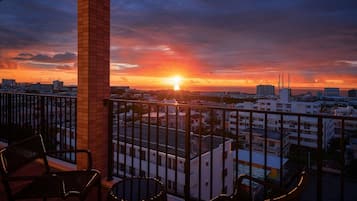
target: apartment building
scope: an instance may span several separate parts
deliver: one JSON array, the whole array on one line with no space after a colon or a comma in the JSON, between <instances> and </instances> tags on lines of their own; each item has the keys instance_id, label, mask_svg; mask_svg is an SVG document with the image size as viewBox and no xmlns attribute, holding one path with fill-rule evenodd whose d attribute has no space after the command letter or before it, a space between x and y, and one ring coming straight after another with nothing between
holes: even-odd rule
<instances>
[{"instance_id":1,"label":"apartment building","mask_svg":"<svg viewBox=\"0 0 357 201\"><path fill-rule=\"evenodd\" d=\"M290 144L298 144L299 142L298 137L300 137L300 145L308 147L315 148L317 147L318 119L313 117L300 116L300 121L296 115L292 116L286 115L282 116L278 114L269 114L266 119L269 132L270 131L281 132L288 137ZM292 101L290 97L290 91L282 89L280 92L280 99L261 99L254 103L249 102L236 104L236 107L240 109L251 109L261 111L273 111L290 113L315 114L319 113L321 106L321 102L306 102ZM231 112L228 121L228 131L234 134L250 127L250 112L239 112L237 118L237 112ZM334 120L324 118L322 121L322 132L323 148L326 148L330 139L334 136L335 130ZM257 129L265 129L265 113L256 113L252 113L252 128ZM297 125L299 121L301 125ZM300 130L300 136L299 133L299 128Z\"/></svg>"},{"instance_id":2,"label":"apartment building","mask_svg":"<svg viewBox=\"0 0 357 201\"><path fill-rule=\"evenodd\" d=\"M282 156L284 157L288 155L289 151L289 140L287 135L283 135L281 136L279 132L271 131L267 131L267 133L266 134L264 129L258 129L256 128L252 129L252 135L250 135L250 129L247 128L242 130L239 135L239 142L242 147L242 148L247 150L250 149L250 145L252 146L252 150L255 151L260 152L264 152L265 150L265 145L267 150L267 154L277 156L279 157ZM252 143L250 143L250 136L252 136ZM265 140L265 133L266 135L266 143ZM282 153L281 150L281 146L282 148ZM281 140L282 138L282 142L281 144Z\"/></svg>"},{"instance_id":3,"label":"apartment building","mask_svg":"<svg viewBox=\"0 0 357 201\"><path fill-rule=\"evenodd\" d=\"M190 160L186 162L185 132L173 129L168 129L154 125L149 126L145 124L139 125L135 123L134 127L120 127L118 132L113 132L114 160L114 173L120 176L145 176L156 177L167 184L167 188L169 192L174 192L178 194L184 195L185 179L186 175L185 170L185 163L189 161L190 171L190 193L193 198L199 198L199 184L201 191L201 200L210 200L210 190L212 185L212 193L213 197L222 193L222 189L229 194L233 192L233 160L231 152L231 146L232 140L226 138L223 144L222 137L204 135L200 136L192 133L190 135ZM224 177L224 183L221 182ZM117 127L113 130L117 131ZM212 177L209 176L212 172Z\"/></svg>"}]
</instances>

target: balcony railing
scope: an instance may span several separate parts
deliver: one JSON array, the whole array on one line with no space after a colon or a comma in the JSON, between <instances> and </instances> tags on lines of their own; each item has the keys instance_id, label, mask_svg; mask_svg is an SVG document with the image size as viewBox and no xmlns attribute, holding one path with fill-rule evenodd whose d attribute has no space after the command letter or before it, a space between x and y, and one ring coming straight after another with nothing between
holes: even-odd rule
<instances>
[{"instance_id":1,"label":"balcony railing","mask_svg":"<svg viewBox=\"0 0 357 201\"><path fill-rule=\"evenodd\" d=\"M14 93L0 92L0 140L10 143L12 142L33 134L42 134L46 145L46 150L67 149L72 150L76 148L76 115L77 101L76 97L68 96L47 95L22 93ZM76 162L75 154L63 154L59 155L53 155L53 157L72 163Z\"/></svg>"},{"instance_id":2,"label":"balcony railing","mask_svg":"<svg viewBox=\"0 0 357 201\"><path fill-rule=\"evenodd\" d=\"M349 162L351 158L350 149L346 145L351 134L357 134L352 125L357 124L357 118L316 114L305 114L247 110L231 108L214 107L202 105L176 104L112 99L106 101L109 108L109 134L112 144L108 146L110 157L108 164L109 179L115 176L121 178L136 176L144 176L155 177L163 182L168 193L186 200L208 200L221 193L231 193L235 182L240 174L244 173L285 186L295 171L303 167L309 169L314 181L310 187L312 200L322 200L329 194L325 190L328 184L324 183L328 170L338 175L338 179L333 181L339 187L333 191L343 201L348 195L346 183L350 182ZM0 93L0 137L2 141L10 142L26 136L28 131L42 134L48 149L76 149L76 97L30 94ZM268 193L253 183L246 183L248 195L257 198ZM73 163L77 162L74 155L53 156ZM337 146L329 142L335 138L339 140ZM259 135L259 143L254 139ZM306 122L311 126L305 129Z\"/></svg>"},{"instance_id":3,"label":"balcony railing","mask_svg":"<svg viewBox=\"0 0 357 201\"><path fill-rule=\"evenodd\" d=\"M168 192L188 200L208 200L221 193L232 193L233 184L241 173L261 177L261 179L273 181L282 186L286 185L296 170L304 167L309 169L316 179L316 183L313 187L315 200L323 200L323 176L328 168L324 164L328 159L337 165L337 173L341 176L335 182L339 183L338 196L340 200L344 200L345 192L345 182L347 162L350 158L349 153L345 146L350 133L357 132L346 128L346 123L357 123L357 118L316 114L306 114L248 110L197 105L156 103L151 102L122 100L111 99L109 105L111 113L109 115L109 134L113 144L109 147L114 159L107 164L113 175L122 178L134 176L145 176L156 177L164 183ZM251 183L246 184L251 187L248 192L252 198L268 192L262 192ZM329 140L333 138L339 138L339 147L330 147ZM259 140L264 139L263 143L258 147L254 140L254 136L259 136ZM310 128L305 128L306 121L310 124ZM292 123L296 124L294 128L288 127ZM242 132L249 135L243 139ZM341 125L337 129L334 125Z\"/></svg>"}]
</instances>

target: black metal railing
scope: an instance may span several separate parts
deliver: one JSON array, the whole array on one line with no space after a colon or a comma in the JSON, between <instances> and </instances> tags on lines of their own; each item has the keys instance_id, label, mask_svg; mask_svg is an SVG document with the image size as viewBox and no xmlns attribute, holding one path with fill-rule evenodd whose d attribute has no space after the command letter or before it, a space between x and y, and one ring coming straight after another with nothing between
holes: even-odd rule
<instances>
[{"instance_id":1,"label":"black metal railing","mask_svg":"<svg viewBox=\"0 0 357 201\"><path fill-rule=\"evenodd\" d=\"M21 93L0 92L0 140L9 143L23 139L28 136L35 134L40 134L43 136L47 150L65 149L74 150L76 147L76 111L77 101L76 97L68 96L49 95ZM75 163L76 159L75 154L61 154L52 156L54 157L68 162Z\"/></svg>"},{"instance_id":2,"label":"black metal railing","mask_svg":"<svg viewBox=\"0 0 357 201\"><path fill-rule=\"evenodd\" d=\"M324 177L330 171L337 173L340 179L334 181L339 184L338 199L344 200L345 194L345 179L348 175L345 170L348 166L346 162L346 145L347 133L352 134L357 131L345 129L345 121L356 125L357 117L347 117L317 114L307 114L249 110L240 109L181 104L172 104L152 102L111 99L109 103L110 110L109 117L109 138L112 144L108 150L113 153L112 160L108 160L109 178L116 176L122 178L136 176L144 176L155 177L164 183L168 192L176 196L182 197L186 200L208 200L221 193L232 193L233 185L241 173L253 176L260 176L262 180L274 182L284 188L291 180L291 176L303 168L308 168L316 185L308 187L313 190L312 200L323 200L325 196L330 196L325 191L328 186L322 182ZM254 182L248 182L246 186L248 195L252 199L267 195L267 191L258 188ZM341 142L338 147L332 147L329 143L331 139L337 139ZM333 170L324 164L327 160L338 165Z\"/></svg>"},{"instance_id":3,"label":"black metal railing","mask_svg":"<svg viewBox=\"0 0 357 201\"><path fill-rule=\"evenodd\" d=\"M109 179L114 176L122 178L136 176L144 176L155 177L163 182L168 193L189 200L208 200L219 194L232 192L234 183L242 173L259 177L263 180L286 186L297 169L308 168L312 179L306 196L313 200L323 200L331 196L338 200L344 200L355 192L346 190L357 183L353 178L356 174L352 166L351 147L347 145L352 137L356 138L357 117L335 116L330 115L289 113L216 107L200 105L176 104L110 99L108 103L109 111L109 134L108 146L110 157L108 164ZM77 98L68 96L31 94L0 92L0 140L10 143L32 134L42 133L47 149L76 149L76 114ZM269 192L259 188L253 181L246 184L248 195L251 199L266 196ZM56 155L59 159L75 163L75 155ZM327 189L333 185L337 187L332 192Z\"/></svg>"}]
</instances>

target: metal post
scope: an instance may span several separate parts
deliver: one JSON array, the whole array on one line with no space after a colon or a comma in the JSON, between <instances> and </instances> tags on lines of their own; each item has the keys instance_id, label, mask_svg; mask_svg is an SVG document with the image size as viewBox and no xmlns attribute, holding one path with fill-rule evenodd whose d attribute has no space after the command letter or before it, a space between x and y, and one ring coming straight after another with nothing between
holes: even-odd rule
<instances>
[{"instance_id":1,"label":"metal post","mask_svg":"<svg viewBox=\"0 0 357 201\"><path fill-rule=\"evenodd\" d=\"M108 109L108 155L107 176L107 180L109 181L113 180L113 145L112 141L113 135L113 113L112 115L113 109L113 102L109 100L106 100L105 103L109 108ZM117 142L119 142L119 139L117 139ZM119 154L118 151L117 154ZM117 129L119 129L118 127Z\"/></svg>"},{"instance_id":2,"label":"metal post","mask_svg":"<svg viewBox=\"0 0 357 201\"><path fill-rule=\"evenodd\" d=\"M190 107L187 108L186 117L186 124L185 143L185 159L184 168L185 176L184 195L184 199L186 200L190 200L190 154L191 150L190 133L190 111Z\"/></svg>"},{"instance_id":3,"label":"metal post","mask_svg":"<svg viewBox=\"0 0 357 201\"><path fill-rule=\"evenodd\" d=\"M322 201L322 134L323 136L322 129L322 117L318 117L318 128L317 149L317 195L316 200L318 201Z\"/></svg>"}]
</instances>

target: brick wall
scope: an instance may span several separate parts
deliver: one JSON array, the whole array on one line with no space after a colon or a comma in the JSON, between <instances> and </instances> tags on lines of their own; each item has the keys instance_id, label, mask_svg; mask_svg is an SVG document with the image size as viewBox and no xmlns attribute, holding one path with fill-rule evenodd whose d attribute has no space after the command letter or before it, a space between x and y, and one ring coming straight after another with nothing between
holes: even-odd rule
<instances>
[{"instance_id":1,"label":"brick wall","mask_svg":"<svg viewBox=\"0 0 357 201\"><path fill-rule=\"evenodd\" d=\"M90 149L92 153L94 167L100 170L106 176L107 159L108 157L107 149L108 139L107 135L108 131L107 124L108 109L103 103L104 99L108 98L110 94L109 77L109 72L110 68L109 64L110 54L109 50L110 26L110 0L78 0L78 83L77 126L77 149ZM87 160L84 156L78 155L77 162L77 166L81 169L86 167Z\"/></svg>"}]
</instances>

